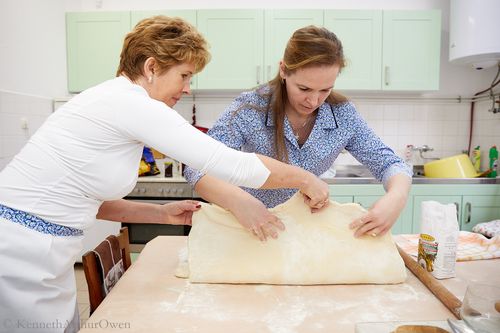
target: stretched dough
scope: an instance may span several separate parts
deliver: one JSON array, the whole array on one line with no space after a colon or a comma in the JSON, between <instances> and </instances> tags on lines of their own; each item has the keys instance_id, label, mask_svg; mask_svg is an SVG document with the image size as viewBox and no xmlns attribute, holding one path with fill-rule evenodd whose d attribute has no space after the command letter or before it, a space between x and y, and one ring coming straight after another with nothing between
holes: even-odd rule
<instances>
[{"instance_id":1,"label":"stretched dough","mask_svg":"<svg viewBox=\"0 0 500 333\"><path fill-rule=\"evenodd\" d=\"M359 204L340 204L331 201L327 208L317 213L312 214L299 193L288 201L270 210L273 214L277 215L286 226L286 230L280 233L277 240L271 239L263 243L241 226L231 213L215 205L202 204L202 208L193 214L193 225L188 240L189 281L193 282L212 283L256 283L302 285L329 284L381 284L402 283L406 278L406 269L389 232L381 237L364 236L356 239L347 224L359 217L366 211Z\"/></svg>"}]
</instances>

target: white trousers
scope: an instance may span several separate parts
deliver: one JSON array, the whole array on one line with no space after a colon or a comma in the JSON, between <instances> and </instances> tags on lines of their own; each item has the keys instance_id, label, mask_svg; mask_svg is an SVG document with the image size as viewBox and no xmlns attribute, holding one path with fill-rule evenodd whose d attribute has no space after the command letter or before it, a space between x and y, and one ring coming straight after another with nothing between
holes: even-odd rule
<instances>
[{"instance_id":1,"label":"white trousers","mask_svg":"<svg viewBox=\"0 0 500 333\"><path fill-rule=\"evenodd\" d=\"M42 332L46 333L65 332L77 332L79 328L79 320L76 295L76 284L74 274L74 262L81 249L82 236L75 237L71 236L62 237L41 233L0 217L0 332Z\"/></svg>"}]
</instances>

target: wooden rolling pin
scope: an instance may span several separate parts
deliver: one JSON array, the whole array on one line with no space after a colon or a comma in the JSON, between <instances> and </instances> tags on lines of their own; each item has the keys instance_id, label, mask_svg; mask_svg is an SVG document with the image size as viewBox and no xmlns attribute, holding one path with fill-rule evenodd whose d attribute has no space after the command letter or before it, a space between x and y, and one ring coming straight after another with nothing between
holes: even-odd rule
<instances>
[{"instance_id":1,"label":"wooden rolling pin","mask_svg":"<svg viewBox=\"0 0 500 333\"><path fill-rule=\"evenodd\" d=\"M459 312L462 302L457 298L450 292L438 281L429 273L423 268L409 255L396 245L397 248L406 266L428 289L451 311L457 319L461 319L460 312Z\"/></svg>"}]
</instances>

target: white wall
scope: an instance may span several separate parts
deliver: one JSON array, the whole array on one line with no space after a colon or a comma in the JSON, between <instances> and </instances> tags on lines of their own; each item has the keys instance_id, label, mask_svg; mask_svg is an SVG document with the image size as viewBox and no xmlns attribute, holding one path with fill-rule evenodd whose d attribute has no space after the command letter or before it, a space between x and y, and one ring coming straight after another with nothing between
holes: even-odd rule
<instances>
[{"instance_id":1,"label":"white wall","mask_svg":"<svg viewBox=\"0 0 500 333\"><path fill-rule=\"evenodd\" d=\"M421 145L426 143L436 149L430 156L440 157L458 153L467 148L468 127L470 123L468 103L445 102L426 98L469 97L475 93L488 87L495 74L495 68L479 71L461 66L453 65L448 62L448 48L449 0L319 0L286 2L279 0L232 1L228 0L80 0L0 0L0 96L0 169L26 141L32 131L37 128L47 111L46 107L50 99L67 96L66 80L65 11L138 10L176 8L326 8L349 9L441 9L442 19L440 78L440 90L436 92L403 94L378 92L371 95L381 99L365 98L363 92L349 94L369 123L382 138L401 155L407 144ZM500 145L500 114L494 115L487 112L487 102L477 104L474 142L478 142L486 151L493 144ZM209 94L196 94L198 125L210 126L237 93L219 92ZM175 108L189 120L193 102L193 98L187 98ZM20 130L20 121L23 117L27 119L29 130ZM339 159L339 163L353 163L352 158L343 154ZM411 96L413 100L394 99L402 96ZM7 99L15 102L2 103ZM28 102L38 100L39 104Z\"/></svg>"}]
</instances>

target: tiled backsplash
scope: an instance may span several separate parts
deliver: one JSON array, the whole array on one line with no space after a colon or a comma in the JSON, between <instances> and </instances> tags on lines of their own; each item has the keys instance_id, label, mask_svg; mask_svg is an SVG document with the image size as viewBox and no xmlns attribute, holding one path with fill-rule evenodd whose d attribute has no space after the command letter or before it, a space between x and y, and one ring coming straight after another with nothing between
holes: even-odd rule
<instances>
[{"instance_id":1,"label":"tiled backsplash","mask_svg":"<svg viewBox=\"0 0 500 333\"><path fill-rule=\"evenodd\" d=\"M411 144L417 146L427 145L435 150L423 154L428 158L449 156L458 154L467 149L470 121L470 103L417 100L389 99L371 100L367 98L353 98L356 107L367 122L382 139L388 145L400 156L404 156L406 145ZM0 170L15 155L51 112L53 107L49 99L0 91ZM500 114L493 114L487 111L491 104L488 100L476 104L473 146L481 145L484 168L487 163L487 151L493 144L500 145ZM221 113L237 94L195 96L197 125L211 127ZM186 97L176 106L176 110L188 120L192 121L193 97ZM339 155L336 164L356 164L357 162L349 153ZM420 164L424 162L416 151L412 160L413 164ZM28 129L21 129L21 118L27 118Z\"/></svg>"},{"instance_id":2,"label":"tiled backsplash","mask_svg":"<svg viewBox=\"0 0 500 333\"><path fill-rule=\"evenodd\" d=\"M26 95L5 91L0 91L0 170L11 160L14 155L18 153L30 137L41 125L52 112L53 108L53 103L51 99L36 96ZM23 123L27 125L23 129Z\"/></svg>"},{"instance_id":3,"label":"tiled backsplash","mask_svg":"<svg viewBox=\"0 0 500 333\"><path fill-rule=\"evenodd\" d=\"M444 102L401 101L388 99L373 101L368 99L352 98L354 103L362 116L387 145L394 149L398 155L404 156L406 145L412 144L416 147L426 145L432 147L434 151L422 155L427 158L450 156L460 153L467 148L469 127L470 123L470 103ZM196 96L196 106L197 124L210 127L233 98L228 96L221 98ZM176 109L187 119L191 119L192 102L187 99L177 105ZM354 164L358 163L349 153L340 155L335 164ZM420 164L424 162L418 153L414 153L413 164ZM496 119L500 124L500 114ZM478 113L484 113L478 109Z\"/></svg>"}]
</instances>

